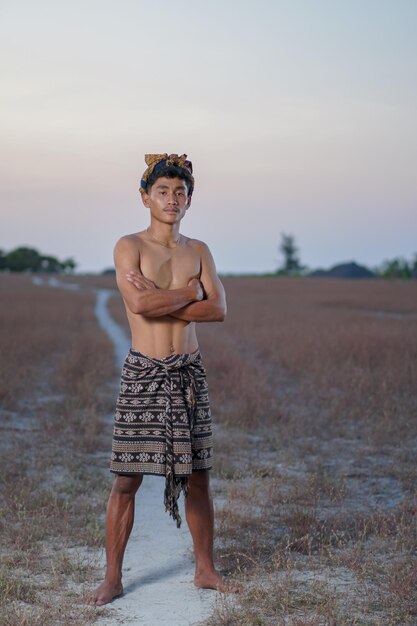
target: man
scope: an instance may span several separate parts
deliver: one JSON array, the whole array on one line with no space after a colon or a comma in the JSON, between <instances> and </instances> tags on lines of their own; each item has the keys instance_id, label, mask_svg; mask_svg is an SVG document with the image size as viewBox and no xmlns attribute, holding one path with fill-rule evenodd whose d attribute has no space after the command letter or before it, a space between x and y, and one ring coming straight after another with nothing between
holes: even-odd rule
<instances>
[{"instance_id":1,"label":"man","mask_svg":"<svg viewBox=\"0 0 417 626\"><path fill-rule=\"evenodd\" d=\"M117 283L123 298L132 336L132 348L126 358L122 373L121 389L116 409L111 470L116 476L108 503L106 518L106 577L92 597L92 604L104 605L123 593L122 580L122 564L125 548L133 525L135 496L145 474L165 475L164 504L179 528L181 521L177 501L181 491L185 494L186 519L192 536L195 556L195 586L226 591L226 584L213 565L213 508L209 486L212 451L211 420L205 371L198 348L195 323L223 321L226 313L225 294L208 247L202 242L180 234L181 221L190 206L194 183L191 163L185 155L145 155L147 167L142 177L140 190L144 206L150 209L150 225L146 230L123 237L116 244L114 253Z\"/></svg>"}]
</instances>

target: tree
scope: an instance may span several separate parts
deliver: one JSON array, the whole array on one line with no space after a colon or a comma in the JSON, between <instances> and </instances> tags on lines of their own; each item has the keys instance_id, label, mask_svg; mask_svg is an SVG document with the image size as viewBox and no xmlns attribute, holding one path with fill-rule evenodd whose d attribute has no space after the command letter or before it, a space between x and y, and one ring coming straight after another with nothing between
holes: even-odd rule
<instances>
[{"instance_id":1,"label":"tree","mask_svg":"<svg viewBox=\"0 0 417 626\"><path fill-rule=\"evenodd\" d=\"M73 258L66 258L61 264L62 270L66 273L73 273L75 269L77 264Z\"/></svg>"},{"instance_id":2,"label":"tree","mask_svg":"<svg viewBox=\"0 0 417 626\"><path fill-rule=\"evenodd\" d=\"M0 249L0 271L6 268L6 256L3 250Z\"/></svg>"},{"instance_id":3,"label":"tree","mask_svg":"<svg viewBox=\"0 0 417 626\"><path fill-rule=\"evenodd\" d=\"M414 276L417 268L417 256L414 260L414 264L413 262L408 263L406 259L398 257L396 258L384 261L379 271L379 275L385 278L410 278Z\"/></svg>"},{"instance_id":4,"label":"tree","mask_svg":"<svg viewBox=\"0 0 417 626\"><path fill-rule=\"evenodd\" d=\"M298 249L296 245L294 236L289 234L281 233L281 242L279 246L279 249L284 258L283 264L278 268L277 273L279 275L293 276L301 274L305 268L305 267L301 265L298 254Z\"/></svg>"},{"instance_id":5,"label":"tree","mask_svg":"<svg viewBox=\"0 0 417 626\"><path fill-rule=\"evenodd\" d=\"M55 257L46 255L41 257L42 258L40 267L40 271L45 272L52 273L56 273L62 271L64 265Z\"/></svg>"},{"instance_id":6,"label":"tree","mask_svg":"<svg viewBox=\"0 0 417 626\"><path fill-rule=\"evenodd\" d=\"M71 257L62 261L55 257L50 255L42 255L35 249L27 247L19 247L5 254L4 251L0 250L0 270L7 270L15 272L29 271L38 272L71 273L75 270L76 262Z\"/></svg>"},{"instance_id":7,"label":"tree","mask_svg":"<svg viewBox=\"0 0 417 626\"><path fill-rule=\"evenodd\" d=\"M28 270L37 271L41 268L42 258L38 251L34 249L26 247L19 247L6 254L6 268L12 271L16 271L16 272Z\"/></svg>"},{"instance_id":8,"label":"tree","mask_svg":"<svg viewBox=\"0 0 417 626\"><path fill-rule=\"evenodd\" d=\"M408 277L416 279L417 277L417 253L415 253L413 259L411 259L408 263Z\"/></svg>"}]
</instances>

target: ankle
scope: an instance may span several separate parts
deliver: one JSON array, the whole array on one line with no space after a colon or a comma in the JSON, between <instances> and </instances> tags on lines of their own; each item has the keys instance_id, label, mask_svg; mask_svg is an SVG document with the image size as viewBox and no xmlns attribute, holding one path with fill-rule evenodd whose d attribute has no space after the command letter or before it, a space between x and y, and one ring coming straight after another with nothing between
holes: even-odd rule
<instances>
[{"instance_id":1,"label":"ankle","mask_svg":"<svg viewBox=\"0 0 417 626\"><path fill-rule=\"evenodd\" d=\"M106 579L104 579L106 583L113 586L117 586L121 585L122 581L122 576L120 573L112 575L113 574L107 574L106 572L105 578Z\"/></svg>"},{"instance_id":2,"label":"ankle","mask_svg":"<svg viewBox=\"0 0 417 626\"><path fill-rule=\"evenodd\" d=\"M196 564L195 572L195 576L198 577L210 574L216 571L213 561L205 561L207 562L202 562L197 565Z\"/></svg>"}]
</instances>

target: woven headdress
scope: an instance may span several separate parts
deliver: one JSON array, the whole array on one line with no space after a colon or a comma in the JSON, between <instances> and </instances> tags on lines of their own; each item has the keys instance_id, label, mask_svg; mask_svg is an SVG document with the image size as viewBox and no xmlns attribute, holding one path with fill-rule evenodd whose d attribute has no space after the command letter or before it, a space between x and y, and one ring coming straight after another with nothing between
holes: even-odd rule
<instances>
[{"instance_id":1,"label":"woven headdress","mask_svg":"<svg viewBox=\"0 0 417 626\"><path fill-rule=\"evenodd\" d=\"M187 160L187 155L185 154L180 156L176 154L169 154L166 153L162 154L145 154L145 161L148 166L142 176L139 190L142 193L147 191L148 183L149 178L153 172L166 166L173 165L186 170L189 174L192 181L191 189L189 191L190 196L194 187L194 179L192 175L192 165L191 161Z\"/></svg>"}]
</instances>

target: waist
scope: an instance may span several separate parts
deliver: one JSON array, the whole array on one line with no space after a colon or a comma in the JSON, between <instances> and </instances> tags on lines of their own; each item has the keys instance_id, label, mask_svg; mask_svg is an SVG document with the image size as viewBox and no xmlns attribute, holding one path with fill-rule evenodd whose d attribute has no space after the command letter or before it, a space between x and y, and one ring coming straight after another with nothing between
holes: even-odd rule
<instances>
[{"instance_id":1,"label":"waist","mask_svg":"<svg viewBox=\"0 0 417 626\"><path fill-rule=\"evenodd\" d=\"M149 355L137 350L132 347L129 351L127 358L128 361L144 367L158 366L165 369L177 369L191 364L195 364L202 361L201 353L198 347L191 352L183 353L174 353L161 358Z\"/></svg>"}]
</instances>

